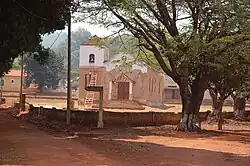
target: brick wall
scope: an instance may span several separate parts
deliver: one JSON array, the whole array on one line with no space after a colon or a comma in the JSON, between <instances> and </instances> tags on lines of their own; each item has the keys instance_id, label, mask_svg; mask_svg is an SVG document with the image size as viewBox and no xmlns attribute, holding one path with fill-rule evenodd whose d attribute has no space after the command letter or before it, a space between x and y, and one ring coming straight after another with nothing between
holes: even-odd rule
<instances>
[{"instance_id":1,"label":"brick wall","mask_svg":"<svg viewBox=\"0 0 250 166\"><path fill-rule=\"evenodd\" d=\"M107 125L121 125L140 126L159 125L163 125L168 124L177 125L179 122L181 117L181 113L167 112L163 113L159 112L106 112L105 110L104 115L104 124ZM72 118L72 122L77 123L88 125L92 124L96 126L98 119L98 112L96 111L72 111L71 114ZM66 115L66 111L62 110L50 109L43 109L40 113L40 115L48 117L50 119L52 119L60 121L65 121ZM39 108L34 108L28 113L32 116L37 116L39 111L38 112ZM203 122L206 118L208 114L207 112L203 112L200 116Z\"/></svg>"}]
</instances>

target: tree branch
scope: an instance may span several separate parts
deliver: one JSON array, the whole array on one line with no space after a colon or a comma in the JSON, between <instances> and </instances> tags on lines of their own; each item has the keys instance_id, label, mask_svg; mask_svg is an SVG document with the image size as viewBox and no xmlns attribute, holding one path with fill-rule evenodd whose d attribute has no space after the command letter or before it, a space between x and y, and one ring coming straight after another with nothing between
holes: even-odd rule
<instances>
[{"instance_id":1,"label":"tree branch","mask_svg":"<svg viewBox=\"0 0 250 166\"><path fill-rule=\"evenodd\" d=\"M149 31L149 32L153 34L154 36L151 35L154 40L159 43L163 43L161 41L162 38L158 36L160 36L159 33L157 35L157 30L155 30L153 26L151 25L153 24L151 24L144 19L136 12L135 13L135 14L138 19L138 22L140 19L140 23L141 22L147 27L145 28L143 25L140 25L142 29L146 32L147 30L145 29L147 28Z\"/></svg>"},{"instance_id":2,"label":"tree branch","mask_svg":"<svg viewBox=\"0 0 250 166\"><path fill-rule=\"evenodd\" d=\"M165 4L162 0L154 0L156 1L156 5L163 20L164 24L166 27L170 35L173 36L173 37L178 35L179 33L176 25L176 21L175 21L171 18L168 10ZM173 9L173 6L172 7Z\"/></svg>"},{"instance_id":3,"label":"tree branch","mask_svg":"<svg viewBox=\"0 0 250 166\"><path fill-rule=\"evenodd\" d=\"M156 59L162 68L165 73L170 76L173 76L173 73L170 71L165 62L155 43L152 42L145 32L140 29L135 27L130 23L122 16L117 13L109 4L107 1L108 0L103 0L104 4L107 5L111 12L124 24L126 28L130 29L132 34L139 39L141 38L141 36L143 37L148 44L144 43L144 47L149 50L153 52L155 56Z\"/></svg>"},{"instance_id":4,"label":"tree branch","mask_svg":"<svg viewBox=\"0 0 250 166\"><path fill-rule=\"evenodd\" d=\"M177 12L176 9L176 0L172 0L172 10L173 18L173 22L176 23Z\"/></svg>"}]
</instances>

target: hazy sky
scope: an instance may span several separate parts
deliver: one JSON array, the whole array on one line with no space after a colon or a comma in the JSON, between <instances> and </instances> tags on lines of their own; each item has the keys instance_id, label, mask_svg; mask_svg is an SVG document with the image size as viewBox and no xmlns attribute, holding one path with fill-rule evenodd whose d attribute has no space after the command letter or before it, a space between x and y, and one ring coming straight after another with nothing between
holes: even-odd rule
<instances>
[{"instance_id":1,"label":"hazy sky","mask_svg":"<svg viewBox=\"0 0 250 166\"><path fill-rule=\"evenodd\" d=\"M84 28L90 32L91 32L92 35L96 35L100 37L103 37L108 36L112 34L114 34L115 29L109 29L96 25L92 25L88 23L73 23L72 21L72 31L74 31L78 29L79 28ZM177 25L179 26L177 27L182 27L182 26L187 24L188 22L188 20L180 20L182 21L178 21ZM67 26L64 31L65 32L67 33ZM184 14L183 17L185 16Z\"/></svg>"},{"instance_id":2,"label":"hazy sky","mask_svg":"<svg viewBox=\"0 0 250 166\"><path fill-rule=\"evenodd\" d=\"M96 35L102 37L107 36L112 34L112 30L110 29L106 29L106 28L95 25L93 25L86 23L72 23L72 31L74 31L78 29L79 28L84 28L88 30L90 32L91 32L92 35ZM67 32L67 26L66 29L63 31Z\"/></svg>"},{"instance_id":3,"label":"hazy sky","mask_svg":"<svg viewBox=\"0 0 250 166\"><path fill-rule=\"evenodd\" d=\"M89 31L92 35L96 35L100 37L103 37L108 36L113 34L112 30L110 29L106 29L106 28L95 25L93 25L86 23L72 23L72 31L74 31L78 29L79 28L83 28ZM45 40L42 42L43 46L48 47L52 46L50 45L57 46L61 41L59 40L54 43L55 44L51 44L56 40L57 40L57 36L53 36L55 37ZM66 33L67 33L68 30L66 26L65 30L62 31ZM58 32L57 33L61 31L57 31L54 33ZM48 37L46 34L45 37Z\"/></svg>"}]
</instances>

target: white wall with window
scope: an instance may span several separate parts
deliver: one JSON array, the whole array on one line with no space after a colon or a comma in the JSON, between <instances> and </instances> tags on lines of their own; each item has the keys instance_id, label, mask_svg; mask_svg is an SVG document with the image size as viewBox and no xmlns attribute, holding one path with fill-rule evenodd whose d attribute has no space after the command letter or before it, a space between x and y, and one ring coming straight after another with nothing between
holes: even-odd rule
<instances>
[{"instance_id":1,"label":"white wall with window","mask_svg":"<svg viewBox=\"0 0 250 166\"><path fill-rule=\"evenodd\" d=\"M113 56L113 58L108 61L110 62L105 63L105 66L107 71L112 71L110 70L116 69L118 72L120 69L119 67L123 60L124 61L130 61L134 60L134 57L131 55L119 54L117 54ZM143 73L147 72L147 66L142 64L139 64L135 63L134 65L133 63L131 70L141 70Z\"/></svg>"},{"instance_id":2,"label":"white wall with window","mask_svg":"<svg viewBox=\"0 0 250 166\"><path fill-rule=\"evenodd\" d=\"M11 79L10 82L11 84L15 84L15 80L13 79Z\"/></svg>"},{"instance_id":3,"label":"white wall with window","mask_svg":"<svg viewBox=\"0 0 250 166\"><path fill-rule=\"evenodd\" d=\"M91 66L100 67L104 65L105 57L105 50L106 49L91 45L81 45L80 48L80 67L87 67Z\"/></svg>"}]
</instances>

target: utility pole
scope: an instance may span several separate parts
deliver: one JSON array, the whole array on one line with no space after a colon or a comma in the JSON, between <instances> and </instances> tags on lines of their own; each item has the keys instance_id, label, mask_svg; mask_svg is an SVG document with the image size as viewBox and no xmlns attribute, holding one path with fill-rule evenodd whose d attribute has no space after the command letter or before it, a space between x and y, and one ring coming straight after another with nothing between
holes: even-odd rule
<instances>
[{"instance_id":1,"label":"utility pole","mask_svg":"<svg viewBox=\"0 0 250 166\"><path fill-rule=\"evenodd\" d=\"M23 86L23 76L24 70L23 72L24 64L24 56L22 52L21 54L21 77L20 88L19 105L20 109L23 109L24 106L22 104L22 100Z\"/></svg>"},{"instance_id":2,"label":"utility pole","mask_svg":"<svg viewBox=\"0 0 250 166\"><path fill-rule=\"evenodd\" d=\"M68 30L68 62L67 79L67 107L66 120L66 124L69 125L70 125L71 117L71 13L69 10Z\"/></svg>"},{"instance_id":3,"label":"utility pole","mask_svg":"<svg viewBox=\"0 0 250 166\"><path fill-rule=\"evenodd\" d=\"M1 79L1 95L0 93L1 97L1 102L0 102L2 105L3 97L3 92L4 80L2 76Z\"/></svg>"}]
</instances>

